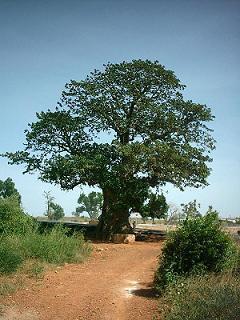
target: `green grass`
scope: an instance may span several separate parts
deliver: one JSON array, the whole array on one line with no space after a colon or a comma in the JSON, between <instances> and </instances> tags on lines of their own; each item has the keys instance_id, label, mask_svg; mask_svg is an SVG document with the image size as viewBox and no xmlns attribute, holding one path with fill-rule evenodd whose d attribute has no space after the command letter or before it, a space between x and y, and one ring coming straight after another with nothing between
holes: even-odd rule
<instances>
[{"instance_id":1,"label":"green grass","mask_svg":"<svg viewBox=\"0 0 240 320\"><path fill-rule=\"evenodd\" d=\"M25 262L23 266L21 271L26 274L31 278L35 278L36 280L43 279L45 270L46 270L47 266L46 264L37 260L31 259L29 259L29 260Z\"/></svg>"},{"instance_id":2,"label":"green grass","mask_svg":"<svg viewBox=\"0 0 240 320\"><path fill-rule=\"evenodd\" d=\"M240 311L240 278L229 274L223 274L221 275L212 275L193 277L177 282L175 285L169 286L164 296L160 299L161 311L161 317L165 320L206 320L204 319L213 320L235 320L239 319Z\"/></svg>"},{"instance_id":3,"label":"green grass","mask_svg":"<svg viewBox=\"0 0 240 320\"><path fill-rule=\"evenodd\" d=\"M10 246L3 240L2 242L1 240L0 255L0 275L1 273L8 274L14 272L15 272L22 263L24 259L23 258L17 251L17 248Z\"/></svg>"},{"instance_id":4,"label":"green grass","mask_svg":"<svg viewBox=\"0 0 240 320\"><path fill-rule=\"evenodd\" d=\"M1 240L0 257L0 274L6 274L14 272L20 267L23 262L29 259L36 259L40 262L44 262L56 264L62 264L66 262L81 262L88 257L91 252L91 246L84 241L82 234L78 234L68 237L66 234L67 230L60 226L56 226L51 232L43 234L38 233L37 230L33 230L25 234L15 234L2 236ZM40 273L41 269L40 265L36 265L34 270L31 272L36 274Z\"/></svg>"}]
</instances>

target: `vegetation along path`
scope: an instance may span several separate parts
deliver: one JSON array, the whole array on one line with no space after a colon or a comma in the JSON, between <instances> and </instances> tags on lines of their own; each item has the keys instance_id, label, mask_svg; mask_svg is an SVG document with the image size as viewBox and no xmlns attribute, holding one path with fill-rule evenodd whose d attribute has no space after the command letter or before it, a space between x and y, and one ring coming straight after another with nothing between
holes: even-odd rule
<instances>
[{"instance_id":1,"label":"vegetation along path","mask_svg":"<svg viewBox=\"0 0 240 320\"><path fill-rule=\"evenodd\" d=\"M153 277L161 247L161 243L149 243L137 242L133 244L94 244L94 251L90 259L83 264L68 264L53 271L46 273L43 280L36 284L31 283L29 286L6 298L0 303L6 306L5 311L5 315L0 316L0 320L13 320L11 319L26 320L85 320L124 320L139 319L150 320L156 312L158 307L158 302L152 290L152 285Z\"/></svg>"}]
</instances>

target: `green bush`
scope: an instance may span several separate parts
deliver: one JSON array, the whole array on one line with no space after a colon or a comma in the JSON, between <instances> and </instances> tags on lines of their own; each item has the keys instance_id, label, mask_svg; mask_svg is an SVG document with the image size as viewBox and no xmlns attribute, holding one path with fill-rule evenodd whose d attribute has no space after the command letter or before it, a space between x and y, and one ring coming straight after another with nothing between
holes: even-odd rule
<instances>
[{"instance_id":1,"label":"green bush","mask_svg":"<svg viewBox=\"0 0 240 320\"><path fill-rule=\"evenodd\" d=\"M44 234L40 234L36 232L29 233L29 234L22 238L22 246L21 250L23 254L26 258L30 257L34 258L51 263L77 262L82 261L88 256L91 250L89 245L85 243L82 234L75 234L69 237L66 234L68 230L60 226L58 226L54 228L53 227L52 231Z\"/></svg>"},{"instance_id":2,"label":"green bush","mask_svg":"<svg viewBox=\"0 0 240 320\"><path fill-rule=\"evenodd\" d=\"M230 275L216 276L210 275L212 276L197 277L185 279L178 282L174 285L169 286L166 295L160 300L161 310L161 319L168 320L217 320L235 320L239 319L240 311L240 279Z\"/></svg>"},{"instance_id":3,"label":"green bush","mask_svg":"<svg viewBox=\"0 0 240 320\"><path fill-rule=\"evenodd\" d=\"M24 234L33 228L35 223L34 222L33 218L26 214L24 212L19 202L19 198L16 196L9 196L11 197L4 198L0 198L0 235L3 234Z\"/></svg>"},{"instance_id":4,"label":"green bush","mask_svg":"<svg viewBox=\"0 0 240 320\"><path fill-rule=\"evenodd\" d=\"M1 242L0 253L0 274L6 274L11 273L16 271L23 261L23 259L21 255L14 250L11 249L13 248L9 246L8 247L7 242Z\"/></svg>"},{"instance_id":5,"label":"green bush","mask_svg":"<svg viewBox=\"0 0 240 320\"><path fill-rule=\"evenodd\" d=\"M158 269L155 276L155 281L156 289L160 292L169 284L177 281L178 277L185 277L194 274L204 274L210 272L220 272L233 267L236 252L236 248L231 237L222 230L219 221L215 212L210 212L203 217L196 217L185 220L181 226L175 231L171 233L163 248L162 255Z\"/></svg>"},{"instance_id":6,"label":"green bush","mask_svg":"<svg viewBox=\"0 0 240 320\"><path fill-rule=\"evenodd\" d=\"M75 234L69 237L66 234L68 230L60 226L58 226L49 232L41 235L36 229L24 234L15 234L2 236L1 240L0 257L0 273L10 273L15 271L23 261L32 258L44 262L59 264L66 262L81 262L88 257L91 251L91 246L83 240L83 234Z\"/></svg>"}]
</instances>

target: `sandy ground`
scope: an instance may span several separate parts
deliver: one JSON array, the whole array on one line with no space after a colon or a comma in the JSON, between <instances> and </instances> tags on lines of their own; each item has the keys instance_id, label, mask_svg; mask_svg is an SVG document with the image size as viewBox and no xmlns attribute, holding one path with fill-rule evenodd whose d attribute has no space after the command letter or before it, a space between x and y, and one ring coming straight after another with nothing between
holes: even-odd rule
<instances>
[{"instance_id":1,"label":"sandy ground","mask_svg":"<svg viewBox=\"0 0 240 320\"><path fill-rule=\"evenodd\" d=\"M152 289L153 276L155 271L162 244L161 242L153 243L136 242L132 244L94 244L94 252L88 261L83 264L68 264L53 271L46 273L43 280L36 282L31 282L28 286L12 295L4 298L0 298L0 305L2 305L2 313L0 320L95 320L142 320L152 320L153 316L157 313L158 302Z\"/></svg>"}]
</instances>

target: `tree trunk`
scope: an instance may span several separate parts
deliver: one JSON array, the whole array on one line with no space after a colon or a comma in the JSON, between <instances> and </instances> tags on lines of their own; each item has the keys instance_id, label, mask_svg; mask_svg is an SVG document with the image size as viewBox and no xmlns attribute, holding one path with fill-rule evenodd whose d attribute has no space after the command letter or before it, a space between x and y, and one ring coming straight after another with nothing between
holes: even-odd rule
<instances>
[{"instance_id":1,"label":"tree trunk","mask_svg":"<svg viewBox=\"0 0 240 320\"><path fill-rule=\"evenodd\" d=\"M126 234L127 233L133 233L133 230L129 222L129 215L130 217L129 209L125 206L121 204L117 196L117 192L113 192L115 191L108 189L103 191L103 207L101 216L99 217L99 221L97 231L97 238L103 240L110 240L112 235L118 233Z\"/></svg>"}]
</instances>

